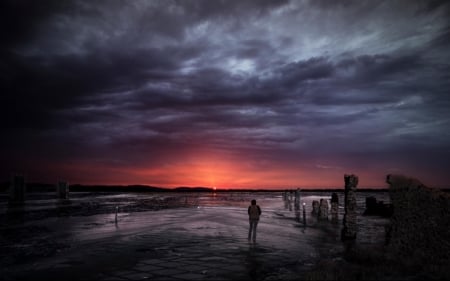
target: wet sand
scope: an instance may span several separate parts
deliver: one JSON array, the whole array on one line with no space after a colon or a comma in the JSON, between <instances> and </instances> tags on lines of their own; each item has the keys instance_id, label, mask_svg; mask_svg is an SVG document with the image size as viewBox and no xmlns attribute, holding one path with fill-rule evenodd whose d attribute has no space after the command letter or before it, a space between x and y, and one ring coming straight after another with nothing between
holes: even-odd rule
<instances>
[{"instance_id":1,"label":"wet sand","mask_svg":"<svg viewBox=\"0 0 450 281\"><path fill-rule=\"evenodd\" d=\"M346 245L340 242L341 223L333 223L329 221L319 221L311 216L307 209L307 225L295 219L294 213L286 208L281 196L258 200L264 210L258 228L257 243L247 242L248 220L246 209L249 201L246 196L230 198L211 198L222 203L212 202L210 198L204 201L198 196L154 197L132 201L129 195L122 196L102 197L103 203L82 199L78 202L74 198L70 204L76 215L63 215L23 218L33 212L23 212L15 223L2 224L2 280L91 280L138 280L142 279L161 280L279 280L314 279L310 272L316 272L324 263L342 264ZM42 212L56 212L57 208L48 208L48 203ZM120 206L116 223L115 218L115 206ZM97 207L85 208L93 202L97 202ZM375 240L373 245L379 244L379 237L370 237ZM84 203L84 207L80 209L74 206ZM141 207L133 208L137 203Z\"/></svg>"}]
</instances>

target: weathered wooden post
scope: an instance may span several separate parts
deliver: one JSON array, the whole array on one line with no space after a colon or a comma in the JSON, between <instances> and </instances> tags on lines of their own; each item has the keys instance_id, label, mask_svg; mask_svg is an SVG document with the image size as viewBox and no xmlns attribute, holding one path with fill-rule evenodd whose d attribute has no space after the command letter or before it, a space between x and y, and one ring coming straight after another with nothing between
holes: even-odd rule
<instances>
[{"instance_id":1,"label":"weathered wooden post","mask_svg":"<svg viewBox=\"0 0 450 281\"><path fill-rule=\"evenodd\" d=\"M300 190L298 187L295 192L295 199L294 203L295 209L296 211L300 210Z\"/></svg>"},{"instance_id":2,"label":"weathered wooden post","mask_svg":"<svg viewBox=\"0 0 450 281\"><path fill-rule=\"evenodd\" d=\"M59 182L58 182L56 190L58 198L61 199L68 199L69 197L69 186L68 182L61 181Z\"/></svg>"},{"instance_id":3,"label":"weathered wooden post","mask_svg":"<svg viewBox=\"0 0 450 281\"><path fill-rule=\"evenodd\" d=\"M289 211L292 211L292 196L293 198L292 190L290 190L288 196L288 205Z\"/></svg>"},{"instance_id":4,"label":"weathered wooden post","mask_svg":"<svg viewBox=\"0 0 450 281\"><path fill-rule=\"evenodd\" d=\"M337 193L332 193L331 200L331 216L332 222L338 222L338 211L339 201Z\"/></svg>"},{"instance_id":5,"label":"weathered wooden post","mask_svg":"<svg viewBox=\"0 0 450 281\"><path fill-rule=\"evenodd\" d=\"M328 202L327 200L322 198L321 200L320 198L320 202L319 209L318 218L322 220L327 220L328 218Z\"/></svg>"},{"instance_id":6,"label":"weathered wooden post","mask_svg":"<svg viewBox=\"0 0 450 281\"><path fill-rule=\"evenodd\" d=\"M115 223L117 226L118 220L118 216L119 206L116 206L115 219Z\"/></svg>"},{"instance_id":7,"label":"weathered wooden post","mask_svg":"<svg viewBox=\"0 0 450 281\"><path fill-rule=\"evenodd\" d=\"M288 204L289 206L288 201L288 192L286 189L283 193L283 198L285 209L288 209Z\"/></svg>"},{"instance_id":8,"label":"weathered wooden post","mask_svg":"<svg viewBox=\"0 0 450 281\"><path fill-rule=\"evenodd\" d=\"M316 215L316 217L319 213L319 201L315 200L313 200L312 205L312 215Z\"/></svg>"},{"instance_id":9,"label":"weathered wooden post","mask_svg":"<svg viewBox=\"0 0 450 281\"><path fill-rule=\"evenodd\" d=\"M348 240L352 240L356 239L357 227L357 213L356 206L357 208L356 199L356 190L358 182L358 177L354 175L350 175L344 174L345 186L345 197L344 201L345 205L345 211L343 221L343 228L341 232L341 241Z\"/></svg>"},{"instance_id":10,"label":"weathered wooden post","mask_svg":"<svg viewBox=\"0 0 450 281\"><path fill-rule=\"evenodd\" d=\"M14 175L10 189L10 202L15 203L22 203L24 202L26 189L25 178L23 175Z\"/></svg>"},{"instance_id":11,"label":"weathered wooden post","mask_svg":"<svg viewBox=\"0 0 450 281\"><path fill-rule=\"evenodd\" d=\"M303 223L305 227L306 225L306 210L305 209L306 203L303 203Z\"/></svg>"}]
</instances>

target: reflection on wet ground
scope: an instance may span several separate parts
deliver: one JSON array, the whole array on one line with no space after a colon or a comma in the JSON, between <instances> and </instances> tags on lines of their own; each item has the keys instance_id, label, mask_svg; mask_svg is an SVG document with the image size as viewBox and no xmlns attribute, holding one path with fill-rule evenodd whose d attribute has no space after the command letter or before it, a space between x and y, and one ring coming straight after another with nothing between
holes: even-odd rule
<instances>
[{"instance_id":1,"label":"reflection on wet ground","mask_svg":"<svg viewBox=\"0 0 450 281\"><path fill-rule=\"evenodd\" d=\"M14 276L18 272L35 271L69 267L82 268L86 266L83 256L89 256L93 264L103 264L107 252L109 264L101 266L100 274L115 274L117 268L143 266L139 260L150 257L168 262L178 260L178 267L193 260L213 264L227 263L230 268L236 268L233 274L247 273L244 277L258 278L282 271L295 266L297 271L306 270L324 256L338 258L344 247L339 236L342 225L343 209L343 193L339 194L339 224L328 221L319 221L311 215L313 200L330 199L332 194L302 191L300 203L305 203L306 226L295 211L283 201L282 192L269 192L165 193L105 194L73 193L69 200L58 200L44 194L30 195L23 206L10 206L3 200L0 206L1 227L0 246L3 254L0 263L5 270L5 276ZM388 221L384 218L359 216L357 244L381 245L384 241L384 226ZM252 199L256 199L263 212L258 228L257 244L249 244L246 238L248 227L247 207ZM359 214L363 213L365 196L373 196L388 203L388 193L377 193L372 194L362 193L357 199ZM228 276L216 268L203 269L209 274ZM128 262L120 264L110 259L126 255ZM202 271L195 271L196 277L202 276ZM172 275L177 272L168 270ZM118 210L116 224L116 206ZM194 264L202 268L203 264Z\"/></svg>"}]
</instances>

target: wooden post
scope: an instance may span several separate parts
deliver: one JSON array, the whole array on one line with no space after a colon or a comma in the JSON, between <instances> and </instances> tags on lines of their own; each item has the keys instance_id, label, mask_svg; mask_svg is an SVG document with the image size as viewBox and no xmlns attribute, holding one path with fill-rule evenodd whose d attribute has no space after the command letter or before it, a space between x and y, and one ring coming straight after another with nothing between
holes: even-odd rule
<instances>
[{"instance_id":1,"label":"wooden post","mask_svg":"<svg viewBox=\"0 0 450 281\"><path fill-rule=\"evenodd\" d=\"M338 211L339 201L337 193L332 193L331 202L331 218L332 222L338 222Z\"/></svg>"},{"instance_id":2,"label":"wooden post","mask_svg":"<svg viewBox=\"0 0 450 281\"><path fill-rule=\"evenodd\" d=\"M22 203L24 202L26 189L25 178L23 175L14 175L11 186L10 193L10 201L14 203Z\"/></svg>"},{"instance_id":3,"label":"wooden post","mask_svg":"<svg viewBox=\"0 0 450 281\"><path fill-rule=\"evenodd\" d=\"M68 199L69 197L69 184L67 182L61 181L57 183L57 189L56 191L59 199Z\"/></svg>"},{"instance_id":4,"label":"wooden post","mask_svg":"<svg viewBox=\"0 0 450 281\"><path fill-rule=\"evenodd\" d=\"M350 175L344 174L345 186L345 212L343 220L343 228L341 234L341 240L352 240L356 239L357 229L357 212L356 207L357 209L356 198L356 190L358 182L358 177L354 175Z\"/></svg>"},{"instance_id":5,"label":"wooden post","mask_svg":"<svg viewBox=\"0 0 450 281\"><path fill-rule=\"evenodd\" d=\"M303 223L305 227L306 225L306 212L305 207L306 203L303 203Z\"/></svg>"},{"instance_id":6,"label":"wooden post","mask_svg":"<svg viewBox=\"0 0 450 281\"><path fill-rule=\"evenodd\" d=\"M323 199L320 199L319 211L318 218L322 220L328 220L328 202L327 200L322 198Z\"/></svg>"}]
</instances>

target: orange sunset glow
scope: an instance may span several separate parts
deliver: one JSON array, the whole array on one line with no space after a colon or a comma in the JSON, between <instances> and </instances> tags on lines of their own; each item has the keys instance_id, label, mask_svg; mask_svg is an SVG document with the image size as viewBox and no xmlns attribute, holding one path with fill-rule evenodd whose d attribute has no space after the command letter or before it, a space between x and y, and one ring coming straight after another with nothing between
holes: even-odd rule
<instances>
[{"instance_id":1,"label":"orange sunset glow","mask_svg":"<svg viewBox=\"0 0 450 281\"><path fill-rule=\"evenodd\" d=\"M237 189L241 188L260 189L313 188L343 188L343 175L347 173L354 173L360 176L360 186L368 188L386 188L385 179L386 174L394 171L384 170L376 171L366 168L345 169L340 167L310 164L308 160L288 163L274 163L240 155L223 154L219 156L215 155L207 154L196 154L186 157L184 161L163 161L157 165L148 167L131 167L113 166L106 163L86 163L82 161L66 163L53 167L51 163L41 166L42 171L50 170L58 171L59 179L70 179L72 183L118 185L129 185L138 184L171 188L183 186L194 187L207 187L221 189ZM43 180L33 177L41 171L37 170L27 177L32 181ZM51 182L53 178L43 179Z\"/></svg>"}]
</instances>

